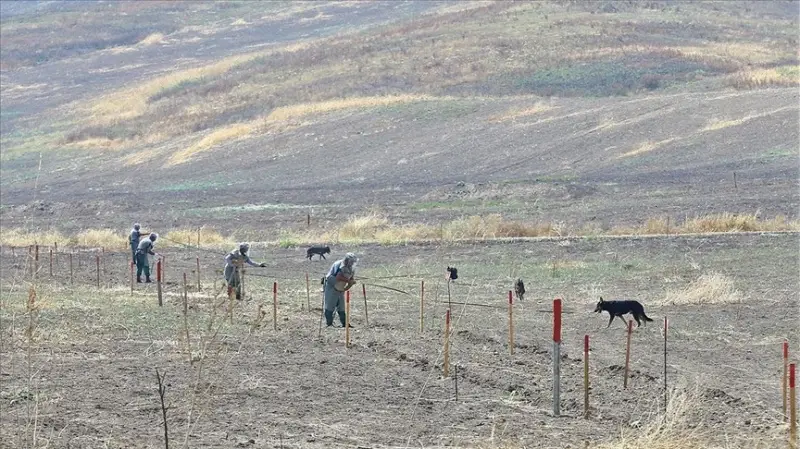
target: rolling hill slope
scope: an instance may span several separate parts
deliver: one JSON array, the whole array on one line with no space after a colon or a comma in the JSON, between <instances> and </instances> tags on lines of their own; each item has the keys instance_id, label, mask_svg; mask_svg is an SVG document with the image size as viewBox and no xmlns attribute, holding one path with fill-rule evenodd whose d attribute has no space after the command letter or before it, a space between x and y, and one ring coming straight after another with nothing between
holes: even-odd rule
<instances>
[{"instance_id":1,"label":"rolling hill slope","mask_svg":"<svg viewBox=\"0 0 800 449\"><path fill-rule=\"evenodd\" d=\"M110 34L99 47L44 45L50 58L40 62L23 50L61 15L82 14L95 22L110 14L96 4L71 4L67 11L52 6L3 17L2 218L6 226L81 228L98 220L119 227L143 216L156 227L209 224L228 231L245 227L297 228L309 208L331 221L377 207L401 222L438 220L496 211L510 217L608 225L639 222L653 216L683 217L720 211L798 216L798 127L797 2L674 3L666 2L515 3L511 2L342 2L321 4L271 4L266 12L251 4L144 4L124 14L161 18L146 27L123 19L100 31ZM89 25L75 18L76 29Z\"/></svg>"}]
</instances>

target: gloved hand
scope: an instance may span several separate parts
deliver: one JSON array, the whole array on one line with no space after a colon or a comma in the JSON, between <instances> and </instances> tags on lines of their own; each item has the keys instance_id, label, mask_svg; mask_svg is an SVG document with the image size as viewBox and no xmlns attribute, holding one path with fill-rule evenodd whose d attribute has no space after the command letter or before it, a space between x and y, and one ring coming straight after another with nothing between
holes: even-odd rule
<instances>
[{"instance_id":1,"label":"gloved hand","mask_svg":"<svg viewBox=\"0 0 800 449\"><path fill-rule=\"evenodd\" d=\"M262 263L258 266L262 267L266 267L267 266L266 263Z\"/></svg>"}]
</instances>

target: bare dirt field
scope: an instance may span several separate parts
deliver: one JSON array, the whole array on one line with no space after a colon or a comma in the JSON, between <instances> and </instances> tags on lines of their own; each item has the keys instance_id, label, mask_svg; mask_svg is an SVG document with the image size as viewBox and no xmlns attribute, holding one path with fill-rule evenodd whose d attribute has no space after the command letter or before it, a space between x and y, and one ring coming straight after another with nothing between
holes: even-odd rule
<instances>
[{"instance_id":1,"label":"bare dirt field","mask_svg":"<svg viewBox=\"0 0 800 449\"><path fill-rule=\"evenodd\" d=\"M162 447L164 439L155 370L165 372L170 443L201 447L450 447L456 446L577 448L626 440L633 446L663 408L663 317L670 317L668 373L672 408L685 408L672 426L720 447L777 447L785 438L780 396L781 342L787 338L793 351L797 344L799 278L796 234L728 235L704 237L602 238L440 245L336 247L327 261L305 261L303 249L253 248L253 258L270 266L247 271L245 301L235 303L232 324L225 320L226 299L214 298L223 252L166 249L165 306L158 307L154 285L140 285L130 294L126 252L103 254L100 291L96 289L96 252L86 250L73 256L74 284L70 284L68 255L61 253L50 277L48 252L42 249L35 308L26 307L29 276L23 276L27 250L2 248L2 413L0 440L3 447L72 447ZM342 328L319 328L319 280L333 259L349 249L360 254L359 274L367 277L368 325L360 285L353 294L351 348L345 348ZM639 299L655 321L633 331L629 386L623 390L625 329L618 321L606 330L607 316L591 314L598 296ZM564 298L561 417L552 417L552 298ZM447 301L445 266L458 266L460 278L451 285L451 300L483 306L453 304L451 377L442 378L443 319ZM516 277L525 279L529 294L515 306L515 355L508 355L506 295ZM591 414L583 419L583 335L591 336ZM186 327L180 293L184 271L190 283ZM419 330L420 281L424 280L426 295L424 333ZM278 281L277 331L272 328L272 282ZM196 256L201 262L202 292L196 292ZM306 308L305 273L311 277L310 312ZM701 285L710 275L728 281ZM372 284L407 290L407 296ZM458 368L458 400L455 396L455 364ZM185 348L188 328L191 353ZM656 438L675 438L667 431Z\"/></svg>"}]
</instances>

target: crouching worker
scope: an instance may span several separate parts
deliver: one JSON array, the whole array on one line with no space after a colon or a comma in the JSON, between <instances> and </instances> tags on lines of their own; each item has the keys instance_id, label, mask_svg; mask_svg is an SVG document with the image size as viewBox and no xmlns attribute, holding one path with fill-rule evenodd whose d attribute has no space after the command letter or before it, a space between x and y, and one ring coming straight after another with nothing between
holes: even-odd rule
<instances>
[{"instance_id":1,"label":"crouching worker","mask_svg":"<svg viewBox=\"0 0 800 449\"><path fill-rule=\"evenodd\" d=\"M343 328L346 324L346 318L344 292L355 284L355 265L357 261L355 254L351 253L347 253L344 259L336 261L331 267L325 279L324 294L324 313L328 327L333 326L333 312L337 311ZM340 288L337 289L337 283Z\"/></svg>"},{"instance_id":2,"label":"crouching worker","mask_svg":"<svg viewBox=\"0 0 800 449\"><path fill-rule=\"evenodd\" d=\"M249 266L260 267L266 267L266 263L256 263L251 260L248 254L250 246L248 243L241 243L238 249L230 252L225 258L224 277L227 283L229 290L236 289L236 300L242 299L240 270L246 262Z\"/></svg>"},{"instance_id":3,"label":"crouching worker","mask_svg":"<svg viewBox=\"0 0 800 449\"><path fill-rule=\"evenodd\" d=\"M149 255L157 256L158 254L153 251L154 245L157 239L157 233L151 233L148 238L140 241L136 249L135 258L137 270L136 279L137 277L137 283L141 283L141 277L143 270L146 278L146 283L151 283L149 261Z\"/></svg>"}]
</instances>

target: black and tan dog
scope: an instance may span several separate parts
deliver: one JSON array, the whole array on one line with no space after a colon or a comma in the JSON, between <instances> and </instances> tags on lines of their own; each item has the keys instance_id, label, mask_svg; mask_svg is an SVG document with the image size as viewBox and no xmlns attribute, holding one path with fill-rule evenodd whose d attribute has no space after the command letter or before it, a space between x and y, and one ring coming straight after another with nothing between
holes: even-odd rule
<instances>
[{"instance_id":1,"label":"black and tan dog","mask_svg":"<svg viewBox=\"0 0 800 449\"><path fill-rule=\"evenodd\" d=\"M307 249L307 259L312 260L313 255L316 254L321 258L319 259L325 259L324 254L330 254L331 251L329 246L313 246Z\"/></svg>"},{"instance_id":2,"label":"black and tan dog","mask_svg":"<svg viewBox=\"0 0 800 449\"><path fill-rule=\"evenodd\" d=\"M620 317L627 328L627 320L622 316L628 313L632 314L637 323L637 327L641 325L641 319L645 322L653 320L646 316L643 305L637 301L633 300L609 301L605 301L600 296L600 300L597 304L595 312L600 313L607 311L610 315L610 319L607 328L609 328L615 317Z\"/></svg>"}]
</instances>

